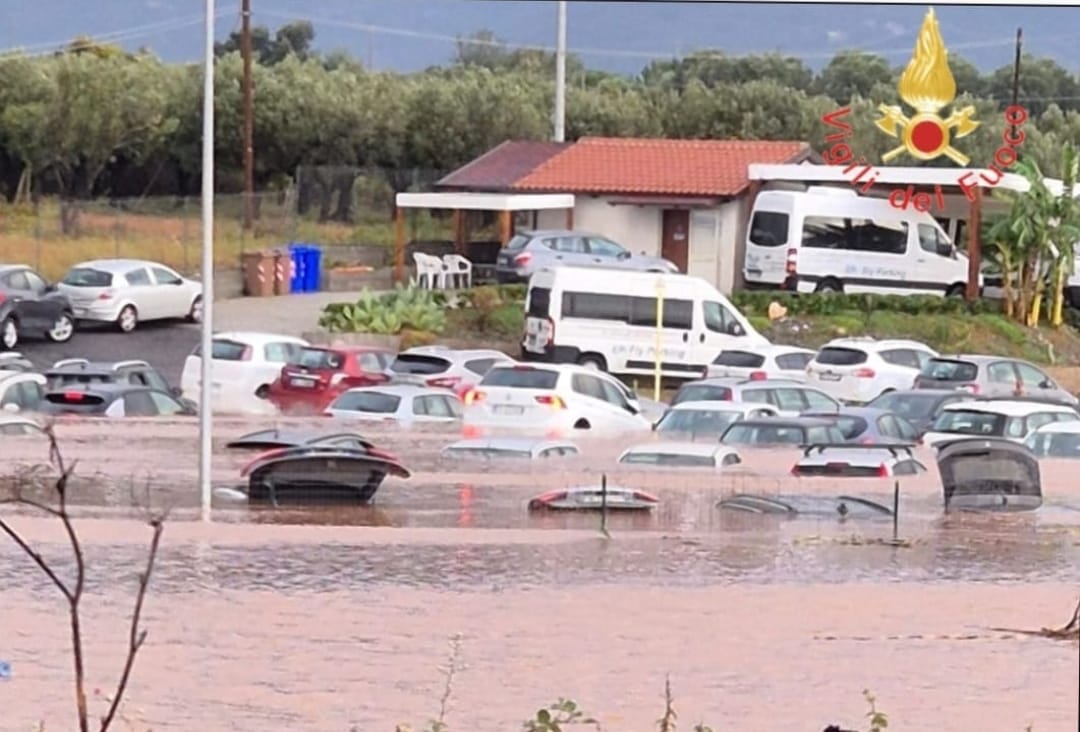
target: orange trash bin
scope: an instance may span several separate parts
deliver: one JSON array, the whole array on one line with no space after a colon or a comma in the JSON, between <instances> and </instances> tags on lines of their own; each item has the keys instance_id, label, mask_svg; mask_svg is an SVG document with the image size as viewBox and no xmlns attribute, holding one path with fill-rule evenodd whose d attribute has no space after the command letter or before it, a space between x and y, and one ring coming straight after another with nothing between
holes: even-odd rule
<instances>
[{"instance_id":1,"label":"orange trash bin","mask_svg":"<svg viewBox=\"0 0 1080 732\"><path fill-rule=\"evenodd\" d=\"M274 292L274 261L272 252L262 251L256 252L246 252L241 255L244 280L245 291L248 296L261 297L272 296Z\"/></svg>"},{"instance_id":2,"label":"orange trash bin","mask_svg":"<svg viewBox=\"0 0 1080 732\"><path fill-rule=\"evenodd\" d=\"M286 295L291 293L292 266L293 266L291 254L286 250L275 250L272 252L273 262L273 292L277 295Z\"/></svg>"}]
</instances>

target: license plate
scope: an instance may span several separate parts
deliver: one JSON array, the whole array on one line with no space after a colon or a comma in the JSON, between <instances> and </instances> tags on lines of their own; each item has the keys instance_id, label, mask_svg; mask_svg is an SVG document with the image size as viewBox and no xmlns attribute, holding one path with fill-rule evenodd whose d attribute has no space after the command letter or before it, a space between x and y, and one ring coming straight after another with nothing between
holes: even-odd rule
<instances>
[{"instance_id":1,"label":"license plate","mask_svg":"<svg viewBox=\"0 0 1080 732\"><path fill-rule=\"evenodd\" d=\"M498 414L515 415L522 415L524 411L524 408L520 406L508 405L495 405L493 408L494 413Z\"/></svg>"},{"instance_id":2,"label":"license plate","mask_svg":"<svg viewBox=\"0 0 1080 732\"><path fill-rule=\"evenodd\" d=\"M821 373L819 376L820 379L826 381L840 381L842 377L838 374L832 373Z\"/></svg>"},{"instance_id":3,"label":"license plate","mask_svg":"<svg viewBox=\"0 0 1080 732\"><path fill-rule=\"evenodd\" d=\"M316 385L314 380L299 378L292 378L290 382L292 386L300 388L312 388Z\"/></svg>"},{"instance_id":4,"label":"license plate","mask_svg":"<svg viewBox=\"0 0 1080 732\"><path fill-rule=\"evenodd\" d=\"M580 497L581 503L593 504L600 505L605 502L603 498L600 494L588 494ZM613 503L626 502L626 496L620 493L609 493L606 498L606 503L611 504Z\"/></svg>"}]
</instances>

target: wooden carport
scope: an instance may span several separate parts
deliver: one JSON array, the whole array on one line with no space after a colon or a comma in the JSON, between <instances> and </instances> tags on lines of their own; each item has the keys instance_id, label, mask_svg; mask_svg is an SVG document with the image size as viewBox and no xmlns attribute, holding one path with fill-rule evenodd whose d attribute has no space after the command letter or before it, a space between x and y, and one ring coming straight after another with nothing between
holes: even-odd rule
<instances>
[{"instance_id":1,"label":"wooden carport","mask_svg":"<svg viewBox=\"0 0 1080 732\"><path fill-rule=\"evenodd\" d=\"M845 172L846 166L834 165L800 164L782 165L750 164L747 175L751 181L751 201L766 183L777 182L812 184L846 185L860 192L865 181L873 178L875 184L864 193L885 198L899 189L904 195L927 194L922 200L929 201L929 214L938 217L946 216L955 217L957 208L966 208L969 264L966 298L972 300L978 297L978 277L981 265L981 222L986 208L993 212L1008 210L1005 204L985 195L996 188L1024 192L1029 188L1028 180L1014 173L1000 174L993 170L972 168L950 168L874 166L871 173L858 182L851 180L860 170ZM1061 181L1047 179L1047 186L1054 192L1061 191ZM941 210L938 203L945 198L946 210ZM914 207L910 199L908 205Z\"/></svg>"},{"instance_id":2,"label":"wooden carport","mask_svg":"<svg viewBox=\"0 0 1080 732\"><path fill-rule=\"evenodd\" d=\"M397 193L395 202L394 281L403 283L406 278L405 250L406 246L406 222L405 215L407 209L436 209L453 211L453 224L455 251L464 255L467 236L463 211L494 211L499 213L499 240L504 246L513 236L513 213L519 211L566 210L566 229L573 229L574 194L510 194L467 192L426 192L421 193Z\"/></svg>"}]
</instances>

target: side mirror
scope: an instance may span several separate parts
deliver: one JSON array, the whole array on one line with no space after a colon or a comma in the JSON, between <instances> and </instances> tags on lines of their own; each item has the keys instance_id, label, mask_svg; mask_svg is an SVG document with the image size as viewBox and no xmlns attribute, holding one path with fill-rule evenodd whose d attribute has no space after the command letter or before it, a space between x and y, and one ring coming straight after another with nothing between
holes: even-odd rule
<instances>
[{"instance_id":1,"label":"side mirror","mask_svg":"<svg viewBox=\"0 0 1080 732\"><path fill-rule=\"evenodd\" d=\"M175 397L180 398L182 395L182 389L176 386L172 386L169 391Z\"/></svg>"},{"instance_id":2,"label":"side mirror","mask_svg":"<svg viewBox=\"0 0 1080 732\"><path fill-rule=\"evenodd\" d=\"M745 335L745 331L741 325L735 322L730 329L731 334L735 336L740 336Z\"/></svg>"},{"instance_id":3,"label":"side mirror","mask_svg":"<svg viewBox=\"0 0 1080 732\"><path fill-rule=\"evenodd\" d=\"M937 254L943 257L951 257L955 258L955 247L948 243L938 242L937 245Z\"/></svg>"},{"instance_id":4,"label":"side mirror","mask_svg":"<svg viewBox=\"0 0 1080 732\"><path fill-rule=\"evenodd\" d=\"M1052 389L1057 387L1050 379L1046 379L1039 384L1040 388L1047 389Z\"/></svg>"}]
</instances>

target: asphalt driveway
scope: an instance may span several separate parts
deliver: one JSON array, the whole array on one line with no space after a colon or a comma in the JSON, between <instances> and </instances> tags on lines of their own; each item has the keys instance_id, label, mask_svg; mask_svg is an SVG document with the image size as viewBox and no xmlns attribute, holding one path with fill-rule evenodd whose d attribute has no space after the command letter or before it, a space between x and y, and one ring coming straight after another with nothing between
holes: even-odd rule
<instances>
[{"instance_id":1,"label":"asphalt driveway","mask_svg":"<svg viewBox=\"0 0 1080 732\"><path fill-rule=\"evenodd\" d=\"M124 334L109 326L88 325L80 329L68 343L63 344L26 340L19 345L18 350L42 369L63 358L85 358L92 361L113 361L129 359L146 360L172 384L178 385L185 359L200 341L200 326L180 321L144 322L132 333ZM299 336L304 332L316 329L320 312L327 303L356 300L358 293L320 292L262 298L240 298L214 302L215 331L242 330L264 331Z\"/></svg>"}]
</instances>

